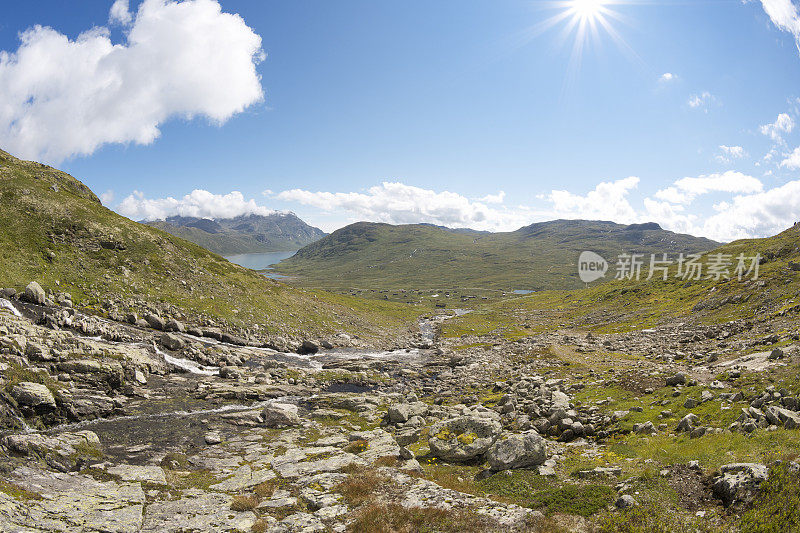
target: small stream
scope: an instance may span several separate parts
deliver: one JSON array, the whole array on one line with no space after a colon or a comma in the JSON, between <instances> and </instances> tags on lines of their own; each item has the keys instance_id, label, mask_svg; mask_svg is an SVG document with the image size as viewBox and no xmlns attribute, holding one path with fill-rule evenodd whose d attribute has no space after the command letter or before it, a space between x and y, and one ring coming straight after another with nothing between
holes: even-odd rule
<instances>
[{"instance_id":1,"label":"small stream","mask_svg":"<svg viewBox=\"0 0 800 533\"><path fill-rule=\"evenodd\" d=\"M265 401L245 403L241 401L197 398L195 391L201 382L218 379L219 367L203 365L191 360L174 356L160 349L152 342L116 342L94 337L82 336L77 332L72 332L78 337L114 345L124 345L143 350L150 350L162 358L169 367L179 372L162 376L150 374L146 388L147 397L130 397L124 408L126 414L109 418L88 420L51 427L41 432L51 435L69 431L90 430L96 433L101 440L107 458L135 464L145 464L155 456L170 451L187 451L204 445L204 436L210 431L231 435L237 433L237 426L225 420L224 416L262 409L273 402L300 402L300 397L286 397ZM246 367L259 368L269 361L283 362L291 367L318 370L342 361L370 359L395 360L415 360L427 357L429 350L414 348L386 351L371 351L355 348L338 349L306 355L278 352L269 348L233 345L209 338L178 334L188 340L208 345L222 345L236 351L245 361ZM431 345L435 344L438 324L450 317L442 315L420 321L419 328L424 343ZM336 382L320 392L364 394L376 387ZM37 306L24 304L21 312L10 300L0 299L0 308L7 309L18 317L34 317L39 310ZM459 316L469 310L455 310L455 316ZM25 432L37 431L25 425Z\"/></svg>"}]
</instances>

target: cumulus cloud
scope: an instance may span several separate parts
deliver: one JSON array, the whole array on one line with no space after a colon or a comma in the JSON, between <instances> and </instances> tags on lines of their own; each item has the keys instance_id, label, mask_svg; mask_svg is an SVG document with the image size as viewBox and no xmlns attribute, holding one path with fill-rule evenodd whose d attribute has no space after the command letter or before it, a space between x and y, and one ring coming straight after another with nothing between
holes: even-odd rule
<instances>
[{"instance_id":1,"label":"cumulus cloud","mask_svg":"<svg viewBox=\"0 0 800 533\"><path fill-rule=\"evenodd\" d=\"M715 206L719 212L703 221L697 232L721 240L729 240L759 236L768 236L776 234L800 220L800 180L795 180L778 187L757 194L736 196L729 202L725 202Z\"/></svg>"},{"instance_id":2,"label":"cumulus cloud","mask_svg":"<svg viewBox=\"0 0 800 533\"><path fill-rule=\"evenodd\" d=\"M773 23L780 29L793 35L795 39L799 52L800 50L800 15L797 8L791 0L761 0L761 4Z\"/></svg>"},{"instance_id":3,"label":"cumulus cloud","mask_svg":"<svg viewBox=\"0 0 800 533\"><path fill-rule=\"evenodd\" d=\"M785 158L781 162L779 166L795 170L800 168L800 147L797 147Z\"/></svg>"},{"instance_id":4,"label":"cumulus cloud","mask_svg":"<svg viewBox=\"0 0 800 533\"><path fill-rule=\"evenodd\" d=\"M667 82L674 81L677 79L677 75L676 75L672 73L669 72L662 74L659 79L659 81L663 82Z\"/></svg>"},{"instance_id":5,"label":"cumulus cloud","mask_svg":"<svg viewBox=\"0 0 800 533\"><path fill-rule=\"evenodd\" d=\"M109 22L112 24L120 24L125 25L130 24L133 18L132 14L130 13L128 0L115 0L109 12Z\"/></svg>"},{"instance_id":6,"label":"cumulus cloud","mask_svg":"<svg viewBox=\"0 0 800 533\"><path fill-rule=\"evenodd\" d=\"M225 195L215 194L205 190L197 189L181 198L176 199L172 197L153 199L147 199L143 193L136 191L124 199L116 209L119 213L134 220L144 220L149 221L165 219L170 216L180 216L216 219L221 218L231 218L241 215L255 214L260 215L269 215L277 211L259 205L252 199L246 200L241 192L235 191Z\"/></svg>"},{"instance_id":7,"label":"cumulus cloud","mask_svg":"<svg viewBox=\"0 0 800 533\"><path fill-rule=\"evenodd\" d=\"M708 106L713 103L715 99L713 95L706 91L699 94L695 94L690 96L687 103L691 108L696 109L702 109L707 112Z\"/></svg>"},{"instance_id":8,"label":"cumulus cloud","mask_svg":"<svg viewBox=\"0 0 800 533\"><path fill-rule=\"evenodd\" d=\"M574 194L565 190L554 190L545 198L551 203L555 216L562 218L571 218L609 220L622 223L632 223L638 220L638 215L627 199L629 193L637 187L640 181L638 177L633 176L611 182L602 182L585 195Z\"/></svg>"},{"instance_id":9,"label":"cumulus cloud","mask_svg":"<svg viewBox=\"0 0 800 533\"><path fill-rule=\"evenodd\" d=\"M789 115L785 113L780 113L774 123L763 125L760 128L761 133L766 136L770 137L773 141L780 142L783 140L783 135L792 132L795 126L794 119Z\"/></svg>"},{"instance_id":10,"label":"cumulus cloud","mask_svg":"<svg viewBox=\"0 0 800 533\"><path fill-rule=\"evenodd\" d=\"M673 185L658 191L654 195L657 199L676 204L689 204L698 196L716 192L735 193L755 193L763 190L763 183L756 178L736 171L728 171L721 174L702 175L698 177L686 177L675 181Z\"/></svg>"},{"instance_id":11,"label":"cumulus cloud","mask_svg":"<svg viewBox=\"0 0 800 533\"><path fill-rule=\"evenodd\" d=\"M115 197L114 191L109 189L110 190L107 190L99 196L99 198L104 206L108 206L114 201L114 197Z\"/></svg>"},{"instance_id":12,"label":"cumulus cloud","mask_svg":"<svg viewBox=\"0 0 800 533\"><path fill-rule=\"evenodd\" d=\"M716 156L717 160L724 163L729 163L737 159L742 159L747 155L743 147L739 146L734 146L720 145L719 147L722 153Z\"/></svg>"},{"instance_id":13,"label":"cumulus cloud","mask_svg":"<svg viewBox=\"0 0 800 533\"><path fill-rule=\"evenodd\" d=\"M485 196L480 200L483 202L493 204L503 204L505 196L505 191L500 191L496 194L490 194Z\"/></svg>"},{"instance_id":14,"label":"cumulus cloud","mask_svg":"<svg viewBox=\"0 0 800 533\"><path fill-rule=\"evenodd\" d=\"M484 230L512 230L532 222L533 211L522 206L511 209L498 205L490 207L487 200L475 201L457 193L446 191L439 192L397 182L384 182L380 185L371 187L365 192L316 192L300 189L285 190L273 196L277 199L313 207L326 212L345 211L351 219L383 222L396 224L429 223L451 227L467 227ZM502 203L503 192L490 198L494 204Z\"/></svg>"},{"instance_id":15,"label":"cumulus cloud","mask_svg":"<svg viewBox=\"0 0 800 533\"><path fill-rule=\"evenodd\" d=\"M52 28L36 26L20 34L21 44L15 52L0 52L0 145L17 156L57 163L70 156L90 154L106 143L150 144L160 135L159 126L171 118L205 117L215 124L221 124L264 98L256 65L264 57L259 36L237 14L223 13L217 0L144 0L134 17L128 10L127 2L119 0L112 5L110 21L126 25L124 43L112 44L107 27L94 28L83 33L73 40Z\"/></svg>"}]
</instances>

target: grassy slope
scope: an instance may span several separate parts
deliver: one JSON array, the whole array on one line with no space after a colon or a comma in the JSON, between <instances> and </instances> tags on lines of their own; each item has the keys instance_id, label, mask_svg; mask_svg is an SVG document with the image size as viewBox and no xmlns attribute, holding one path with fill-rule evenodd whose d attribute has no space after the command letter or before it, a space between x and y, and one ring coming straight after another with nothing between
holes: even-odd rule
<instances>
[{"instance_id":1,"label":"grassy slope","mask_svg":"<svg viewBox=\"0 0 800 533\"><path fill-rule=\"evenodd\" d=\"M87 187L67 174L38 163L21 161L0 150L0 285L22 289L31 280L38 280L43 287L70 292L76 303L89 306L98 305L106 298L175 304L189 315L221 318L242 326L257 326L274 333L311 335L342 331L376 337L387 336L423 310L387 303L366 302L353 298L316 291L303 291L266 279L254 272L232 264L201 247L151 227L131 221L105 208Z\"/></svg>"},{"instance_id":2,"label":"grassy slope","mask_svg":"<svg viewBox=\"0 0 800 533\"><path fill-rule=\"evenodd\" d=\"M800 227L795 226L772 238L743 240L724 245L710 253L752 256L759 252L767 261L760 267L759 281L745 280L716 281L708 279L685 281L671 276L669 280L614 281L572 291L547 291L490 304L473 313L448 322L445 326L446 335L497 332L512 337L555 326L589 327L608 332L650 327L671 319L685 317L708 322L716 322L781 313L795 306L800 289L800 273L789 269L789 261L800 261Z\"/></svg>"},{"instance_id":3,"label":"grassy slope","mask_svg":"<svg viewBox=\"0 0 800 533\"><path fill-rule=\"evenodd\" d=\"M709 250L718 244L712 241L653 229L637 230L609 222L554 221L529 226L513 232L488 234L465 234L427 225L410 225L394 226L386 224L358 223L345 227L322 239L303 248L293 257L280 263L275 271L296 277L304 285L340 290L355 287L390 289L408 288L442 290L478 287L505 290L573 289L582 286L577 277L577 257L583 250L594 250L609 259L624 251L641 253L660 252L692 252Z\"/></svg>"}]
</instances>

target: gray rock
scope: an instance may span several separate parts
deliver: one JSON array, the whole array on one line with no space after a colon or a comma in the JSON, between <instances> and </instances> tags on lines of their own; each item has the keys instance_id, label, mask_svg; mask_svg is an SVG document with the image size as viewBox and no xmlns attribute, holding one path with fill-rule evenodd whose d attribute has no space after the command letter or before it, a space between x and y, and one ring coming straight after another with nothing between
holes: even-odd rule
<instances>
[{"instance_id":1,"label":"gray rock","mask_svg":"<svg viewBox=\"0 0 800 533\"><path fill-rule=\"evenodd\" d=\"M164 330L165 324L162 318L156 315L151 313L146 316L145 320L150 327L157 330Z\"/></svg>"},{"instance_id":2,"label":"gray rock","mask_svg":"<svg viewBox=\"0 0 800 533\"><path fill-rule=\"evenodd\" d=\"M496 471L510 469L524 468L543 464L546 459L546 447L545 440L533 429L518 435L513 435L495 442L486 453L486 456L490 469Z\"/></svg>"},{"instance_id":3,"label":"gray rock","mask_svg":"<svg viewBox=\"0 0 800 533\"><path fill-rule=\"evenodd\" d=\"M693 413L689 413L681 419L676 429L677 432L690 432L693 428L695 424L699 421L699 417Z\"/></svg>"},{"instance_id":4,"label":"gray rock","mask_svg":"<svg viewBox=\"0 0 800 533\"><path fill-rule=\"evenodd\" d=\"M773 360L782 359L785 357L785 353L782 349L778 348L774 348L770 353L768 357L768 360Z\"/></svg>"},{"instance_id":5,"label":"gray rock","mask_svg":"<svg viewBox=\"0 0 800 533\"><path fill-rule=\"evenodd\" d=\"M687 382L687 378L685 374L680 372L666 379L666 385L668 386L685 385Z\"/></svg>"},{"instance_id":6,"label":"gray rock","mask_svg":"<svg viewBox=\"0 0 800 533\"><path fill-rule=\"evenodd\" d=\"M18 404L33 407L46 407L55 408L56 404L54 396L46 386L38 383L26 382L21 382L13 387L11 391L11 395Z\"/></svg>"},{"instance_id":7,"label":"gray rock","mask_svg":"<svg viewBox=\"0 0 800 533\"><path fill-rule=\"evenodd\" d=\"M622 495L616 500L615 505L618 509L627 509L638 505L637 501L633 497L629 495Z\"/></svg>"},{"instance_id":8,"label":"gray rock","mask_svg":"<svg viewBox=\"0 0 800 533\"><path fill-rule=\"evenodd\" d=\"M45 292L39 284L35 281L31 281L26 287L23 295L25 300L32 303L40 305L45 305L47 297Z\"/></svg>"},{"instance_id":9,"label":"gray rock","mask_svg":"<svg viewBox=\"0 0 800 533\"><path fill-rule=\"evenodd\" d=\"M297 349L297 353L302 355L309 354L313 354L319 352L319 346L312 341L308 340L304 340L301 344L299 348Z\"/></svg>"},{"instance_id":10,"label":"gray rock","mask_svg":"<svg viewBox=\"0 0 800 533\"><path fill-rule=\"evenodd\" d=\"M184 340L180 337L171 333L163 333L159 338L159 343L166 348L170 350L176 351L182 349L185 344Z\"/></svg>"},{"instance_id":11,"label":"gray rock","mask_svg":"<svg viewBox=\"0 0 800 533\"><path fill-rule=\"evenodd\" d=\"M179 321L175 319L171 319L166 322L165 329L167 331L185 332L185 326Z\"/></svg>"},{"instance_id":12,"label":"gray rock","mask_svg":"<svg viewBox=\"0 0 800 533\"><path fill-rule=\"evenodd\" d=\"M427 405L422 402L414 402L412 403L397 404L389 407L387 412L390 422L394 424L407 422L411 418L415 416L424 416L427 411Z\"/></svg>"},{"instance_id":13,"label":"gray rock","mask_svg":"<svg viewBox=\"0 0 800 533\"><path fill-rule=\"evenodd\" d=\"M463 462L485 453L498 438L502 430L501 424L495 420L489 418L468 416L462 416L434 424L430 429L428 442L432 454L446 461Z\"/></svg>"},{"instance_id":14,"label":"gray rock","mask_svg":"<svg viewBox=\"0 0 800 533\"><path fill-rule=\"evenodd\" d=\"M204 441L209 445L213 445L220 444L222 441L220 434L216 432L208 432L204 437Z\"/></svg>"},{"instance_id":15,"label":"gray rock","mask_svg":"<svg viewBox=\"0 0 800 533\"><path fill-rule=\"evenodd\" d=\"M262 412L263 421L266 426L271 428L295 426L300 425L301 421L298 415L298 409L296 405L290 404L274 403L264 408Z\"/></svg>"},{"instance_id":16,"label":"gray rock","mask_svg":"<svg viewBox=\"0 0 800 533\"><path fill-rule=\"evenodd\" d=\"M754 463L734 463L720 467L721 474L714 482L712 487L714 494L728 506L735 503L745 502L751 500L757 492L760 485L768 479L768 470L765 465Z\"/></svg>"}]
</instances>

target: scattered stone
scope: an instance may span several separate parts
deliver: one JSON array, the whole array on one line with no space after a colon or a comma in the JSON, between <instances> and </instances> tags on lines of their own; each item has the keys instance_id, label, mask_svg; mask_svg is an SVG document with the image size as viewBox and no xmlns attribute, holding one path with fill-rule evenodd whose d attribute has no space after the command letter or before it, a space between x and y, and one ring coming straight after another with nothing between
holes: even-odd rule
<instances>
[{"instance_id":1,"label":"scattered stone","mask_svg":"<svg viewBox=\"0 0 800 533\"><path fill-rule=\"evenodd\" d=\"M518 435L512 435L497 441L487 451L486 456L490 469L496 471L502 470L524 468L543 464L546 459L546 447L544 439L534 430L530 430Z\"/></svg>"},{"instance_id":2,"label":"scattered stone","mask_svg":"<svg viewBox=\"0 0 800 533\"><path fill-rule=\"evenodd\" d=\"M433 455L445 461L461 462L469 460L486 452L497 439L502 431L502 427L500 423L489 418L474 416L462 416L434 424L430 430L428 443Z\"/></svg>"}]
</instances>

